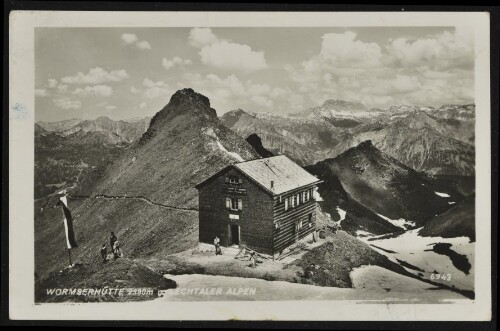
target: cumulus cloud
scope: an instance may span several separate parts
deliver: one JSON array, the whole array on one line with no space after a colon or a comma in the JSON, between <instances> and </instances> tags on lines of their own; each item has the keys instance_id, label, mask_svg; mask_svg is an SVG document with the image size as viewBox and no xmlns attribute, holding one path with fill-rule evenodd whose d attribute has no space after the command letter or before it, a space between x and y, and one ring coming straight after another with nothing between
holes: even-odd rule
<instances>
[{"instance_id":1,"label":"cumulus cloud","mask_svg":"<svg viewBox=\"0 0 500 331\"><path fill-rule=\"evenodd\" d=\"M361 102L369 106L380 107L401 104L410 104L439 106L445 103L473 102L473 65L474 61L473 50L472 30L462 28L418 38L399 38L382 43L359 41L355 32L331 33L323 34L320 52L303 61L299 66L287 66L286 69L297 90L313 103L320 104L326 99L335 98Z\"/></svg>"},{"instance_id":2,"label":"cumulus cloud","mask_svg":"<svg viewBox=\"0 0 500 331\"><path fill-rule=\"evenodd\" d=\"M191 65L192 63L192 61L188 59L183 59L179 57L175 56L172 60L168 60L167 58L163 58L162 61L162 65L166 71L176 66L183 67L181 66Z\"/></svg>"},{"instance_id":3,"label":"cumulus cloud","mask_svg":"<svg viewBox=\"0 0 500 331\"><path fill-rule=\"evenodd\" d=\"M73 94L77 95L86 96L93 95L97 96L106 97L110 96L113 94L113 90L110 86L104 85L96 85L92 86L87 86L83 88L78 88L73 91Z\"/></svg>"},{"instance_id":4,"label":"cumulus cloud","mask_svg":"<svg viewBox=\"0 0 500 331\"><path fill-rule=\"evenodd\" d=\"M254 51L247 45L229 42L227 41L220 41L203 47L200 51L201 61L205 64L212 66L219 69L231 70L252 71L267 68L267 64L262 51Z\"/></svg>"},{"instance_id":5,"label":"cumulus cloud","mask_svg":"<svg viewBox=\"0 0 500 331\"><path fill-rule=\"evenodd\" d=\"M255 108L256 105L258 109L265 108L270 111L274 106L276 101L283 103L288 101L292 94L291 90L280 87L273 87L267 84L256 83L251 81L242 81L234 74L225 77L221 77L212 73L205 76L198 74L186 74L182 77L187 81L189 85L199 89L204 94L208 96L215 105L223 107L222 111L227 110L228 105L235 104L241 107L249 106L251 108Z\"/></svg>"},{"instance_id":6,"label":"cumulus cloud","mask_svg":"<svg viewBox=\"0 0 500 331\"><path fill-rule=\"evenodd\" d=\"M149 42L144 40L142 41L140 41L136 43L136 47L139 49L144 50L150 50L152 48Z\"/></svg>"},{"instance_id":7,"label":"cumulus cloud","mask_svg":"<svg viewBox=\"0 0 500 331\"><path fill-rule=\"evenodd\" d=\"M133 94L137 94L139 93L139 89L135 88L137 87L132 86L131 88L130 86L130 92Z\"/></svg>"},{"instance_id":8,"label":"cumulus cloud","mask_svg":"<svg viewBox=\"0 0 500 331\"><path fill-rule=\"evenodd\" d=\"M405 66L426 66L432 69L443 70L455 67L464 67L472 68L474 61L474 47L472 30L458 27L454 32L444 31L443 33L420 39L411 40L407 38L398 38L392 41L387 50L394 60Z\"/></svg>"},{"instance_id":9,"label":"cumulus cloud","mask_svg":"<svg viewBox=\"0 0 500 331\"><path fill-rule=\"evenodd\" d=\"M200 49L199 54L203 63L212 67L225 70L237 70L247 72L268 68L263 51L254 51L250 46L219 38L212 32L210 28L195 28L190 31L189 40L189 44Z\"/></svg>"},{"instance_id":10,"label":"cumulus cloud","mask_svg":"<svg viewBox=\"0 0 500 331\"><path fill-rule=\"evenodd\" d=\"M151 99L155 99L161 97L165 97L172 93L168 86L165 82L161 81L157 81L155 82L149 79L144 79L143 84L144 88L145 86L144 95L145 97Z\"/></svg>"},{"instance_id":11,"label":"cumulus cloud","mask_svg":"<svg viewBox=\"0 0 500 331\"><path fill-rule=\"evenodd\" d=\"M104 108L107 110L113 110L117 108L115 105L108 105Z\"/></svg>"},{"instance_id":12,"label":"cumulus cloud","mask_svg":"<svg viewBox=\"0 0 500 331\"><path fill-rule=\"evenodd\" d=\"M76 100L72 100L68 98L64 97L60 98L57 98L53 99L53 101L56 107L67 110L70 109L80 109L82 105L82 103L80 101Z\"/></svg>"},{"instance_id":13,"label":"cumulus cloud","mask_svg":"<svg viewBox=\"0 0 500 331\"><path fill-rule=\"evenodd\" d=\"M149 42L145 40L140 40L135 34L131 33L124 33L121 35L121 39L125 45L132 46L142 50L150 50L151 46Z\"/></svg>"},{"instance_id":14,"label":"cumulus cloud","mask_svg":"<svg viewBox=\"0 0 500 331\"><path fill-rule=\"evenodd\" d=\"M206 45L212 44L214 42L218 40L217 36L212 32L210 28L193 28L190 32L188 40L190 45L194 47L200 48Z\"/></svg>"},{"instance_id":15,"label":"cumulus cloud","mask_svg":"<svg viewBox=\"0 0 500 331\"><path fill-rule=\"evenodd\" d=\"M87 74L80 72L72 76L66 76L61 79L62 82L68 84L80 84L95 85L104 83L109 82L120 82L129 77L128 73L124 69L118 70L114 70L109 72L104 69L99 67L91 68Z\"/></svg>"},{"instance_id":16,"label":"cumulus cloud","mask_svg":"<svg viewBox=\"0 0 500 331\"><path fill-rule=\"evenodd\" d=\"M141 102L139 106L140 109L143 109L147 107L147 103L145 102Z\"/></svg>"},{"instance_id":17,"label":"cumulus cloud","mask_svg":"<svg viewBox=\"0 0 500 331\"><path fill-rule=\"evenodd\" d=\"M360 67L375 66L379 64L381 54L381 50L379 45L375 43L369 43L356 40L356 33L349 31L342 33L330 33L323 35L320 54L323 59L330 61L335 65L344 66L355 66Z\"/></svg>"},{"instance_id":18,"label":"cumulus cloud","mask_svg":"<svg viewBox=\"0 0 500 331\"><path fill-rule=\"evenodd\" d=\"M138 37L134 34L130 33L124 33L123 35L122 33L121 39L122 39L124 43L128 45L133 44L138 41Z\"/></svg>"},{"instance_id":19,"label":"cumulus cloud","mask_svg":"<svg viewBox=\"0 0 500 331\"><path fill-rule=\"evenodd\" d=\"M35 89L35 96L42 97L48 96L49 95L46 89Z\"/></svg>"}]
</instances>

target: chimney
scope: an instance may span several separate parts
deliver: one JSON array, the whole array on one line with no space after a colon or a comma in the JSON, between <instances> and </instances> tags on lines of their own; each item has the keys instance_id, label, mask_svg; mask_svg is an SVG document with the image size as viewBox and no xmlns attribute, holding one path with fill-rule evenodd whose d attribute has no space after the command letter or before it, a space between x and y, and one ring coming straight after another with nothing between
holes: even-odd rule
<instances>
[{"instance_id":1,"label":"chimney","mask_svg":"<svg viewBox=\"0 0 500 331\"><path fill-rule=\"evenodd\" d=\"M274 181L271 181L271 189L274 190Z\"/></svg>"}]
</instances>

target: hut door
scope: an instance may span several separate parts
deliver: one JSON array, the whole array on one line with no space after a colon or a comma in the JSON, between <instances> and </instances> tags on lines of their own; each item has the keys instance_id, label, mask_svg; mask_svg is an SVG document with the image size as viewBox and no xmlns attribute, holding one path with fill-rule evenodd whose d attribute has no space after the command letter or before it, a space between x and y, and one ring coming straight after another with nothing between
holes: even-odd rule
<instances>
[{"instance_id":1,"label":"hut door","mask_svg":"<svg viewBox=\"0 0 500 331\"><path fill-rule=\"evenodd\" d=\"M239 245L240 239L240 230L239 226L235 224L231 224L230 227L230 231L231 245Z\"/></svg>"}]
</instances>

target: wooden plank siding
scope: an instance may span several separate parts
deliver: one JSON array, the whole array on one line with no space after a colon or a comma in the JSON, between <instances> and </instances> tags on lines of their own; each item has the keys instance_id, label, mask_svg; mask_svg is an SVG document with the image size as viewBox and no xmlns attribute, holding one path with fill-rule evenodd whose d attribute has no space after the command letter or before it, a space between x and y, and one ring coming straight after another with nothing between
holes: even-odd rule
<instances>
[{"instance_id":1,"label":"wooden plank siding","mask_svg":"<svg viewBox=\"0 0 500 331\"><path fill-rule=\"evenodd\" d=\"M229 224L234 224L240 226L240 244L244 244L250 248L263 253L272 254L273 250L272 244L273 240L273 199L271 195L243 174L231 167L199 188L199 242L212 244L215 236L220 237L222 246L228 246L230 242ZM226 209L226 197L242 199L242 211L234 211ZM227 183L225 179L232 176L242 179L242 183L236 184ZM230 214L238 215L239 219L230 219Z\"/></svg>"},{"instance_id":2,"label":"wooden plank siding","mask_svg":"<svg viewBox=\"0 0 500 331\"><path fill-rule=\"evenodd\" d=\"M285 208L285 199L302 192L306 190L313 190L316 185L308 185L281 195L281 203L280 200L280 196L274 196L274 203L273 214L274 222L280 222L279 229L274 228L273 243L273 254L279 253L284 249L297 241L314 232L316 228L316 202L313 195L310 196L309 201L305 202L301 202L298 206L292 207L289 203L287 211ZM303 224L296 235L295 230L296 222L301 220L302 220ZM311 222L309 226L309 214L312 214Z\"/></svg>"}]
</instances>

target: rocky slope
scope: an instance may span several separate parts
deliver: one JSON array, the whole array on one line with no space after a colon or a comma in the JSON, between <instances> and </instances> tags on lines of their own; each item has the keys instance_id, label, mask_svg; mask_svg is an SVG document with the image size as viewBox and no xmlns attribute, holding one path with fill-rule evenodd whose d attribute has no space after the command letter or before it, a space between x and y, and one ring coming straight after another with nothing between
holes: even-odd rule
<instances>
[{"instance_id":1,"label":"rocky slope","mask_svg":"<svg viewBox=\"0 0 500 331\"><path fill-rule=\"evenodd\" d=\"M475 241L475 196L471 196L465 200L458 203L441 215L436 216L423 227L419 232L419 236L433 237L454 238L463 236L468 237L471 241Z\"/></svg>"},{"instance_id":2,"label":"rocky slope","mask_svg":"<svg viewBox=\"0 0 500 331\"><path fill-rule=\"evenodd\" d=\"M304 165L311 164L324 158L318 151L324 150L336 145L338 142L335 137L336 128L332 124L327 121L318 121L314 118L294 117L264 113L258 113L246 112L239 109L225 114L221 117L222 122L229 128L233 130L243 137L247 137L253 134L257 134L262 140L263 146L274 154L285 154L299 164Z\"/></svg>"},{"instance_id":3,"label":"rocky slope","mask_svg":"<svg viewBox=\"0 0 500 331\"><path fill-rule=\"evenodd\" d=\"M324 202L319 203L325 211L334 213L334 209L341 208L347 212L345 225L352 232L358 230L366 231L375 234L392 232L396 226L401 230L422 226L434 216L442 213L450 208L450 201L459 201L465 198L455 186L443 179L438 182L431 178L417 172L379 150L370 141L366 141L346 151L335 158L322 161L317 164L306 169L325 181L319 188L319 192ZM364 218L358 215L363 211Z\"/></svg>"},{"instance_id":4,"label":"rocky slope","mask_svg":"<svg viewBox=\"0 0 500 331\"><path fill-rule=\"evenodd\" d=\"M402 162L406 165L419 171L424 171L430 174L465 175L474 175L475 154L473 145L455 139L451 130L424 112L412 112L407 114L399 115L384 125L379 122L375 122L356 128L349 137L333 149L331 155L337 155L365 140L371 140L375 146L384 152Z\"/></svg>"}]
</instances>

